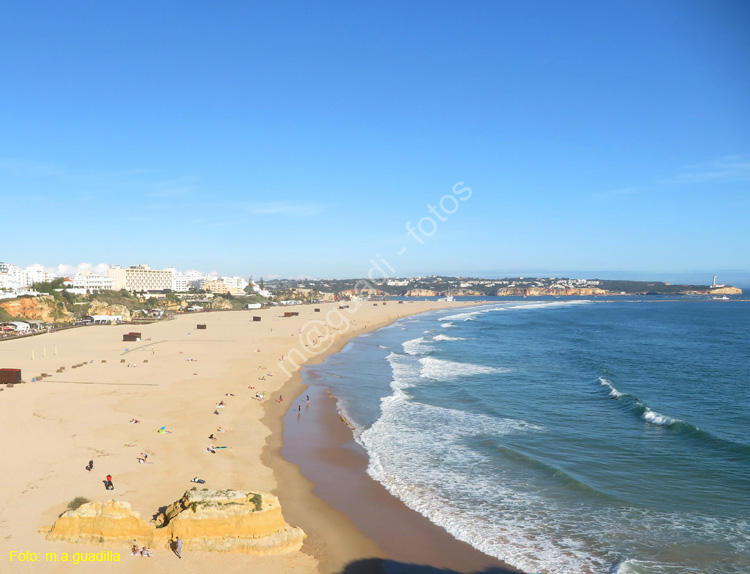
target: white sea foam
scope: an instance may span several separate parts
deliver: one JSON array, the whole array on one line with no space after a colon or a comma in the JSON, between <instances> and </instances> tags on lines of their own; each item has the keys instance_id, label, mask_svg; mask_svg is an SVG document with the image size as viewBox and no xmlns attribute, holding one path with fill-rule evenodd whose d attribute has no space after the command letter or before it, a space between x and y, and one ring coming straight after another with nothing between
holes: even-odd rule
<instances>
[{"instance_id":1,"label":"white sea foam","mask_svg":"<svg viewBox=\"0 0 750 574\"><path fill-rule=\"evenodd\" d=\"M416 385L420 383L420 378L419 371L415 366L414 360L407 356L397 354L392 352L386 358L390 364L393 374L393 380L390 387L395 390L402 390Z\"/></svg>"},{"instance_id":2,"label":"white sea foam","mask_svg":"<svg viewBox=\"0 0 750 574\"><path fill-rule=\"evenodd\" d=\"M441 321L462 321L473 320L478 315L482 313L482 311L475 311L473 312L469 312L452 315L440 318Z\"/></svg>"},{"instance_id":3,"label":"white sea foam","mask_svg":"<svg viewBox=\"0 0 750 574\"><path fill-rule=\"evenodd\" d=\"M435 336L433 340L438 341L454 341L465 340L465 338L459 337L453 337L446 335L442 334L438 334L440 335Z\"/></svg>"},{"instance_id":4,"label":"white sea foam","mask_svg":"<svg viewBox=\"0 0 750 574\"><path fill-rule=\"evenodd\" d=\"M469 311L453 315L442 317L439 321L471 321L475 320L480 316L486 313L516 310L526 310L564 307L582 305L593 302L590 300L567 300L565 301L553 301L531 302L529 303L520 301L516 302L510 302L497 306L479 309L475 311Z\"/></svg>"},{"instance_id":5,"label":"white sea foam","mask_svg":"<svg viewBox=\"0 0 750 574\"><path fill-rule=\"evenodd\" d=\"M609 396L615 399L621 398L625 394L617 390L609 380L602 376L600 376L599 379L600 384L610 389Z\"/></svg>"},{"instance_id":6,"label":"white sea foam","mask_svg":"<svg viewBox=\"0 0 750 574\"><path fill-rule=\"evenodd\" d=\"M652 424L660 426L668 426L673 424L680 421L679 420L659 413L645 406L645 410L642 416L643 419Z\"/></svg>"},{"instance_id":7,"label":"white sea foam","mask_svg":"<svg viewBox=\"0 0 750 574\"><path fill-rule=\"evenodd\" d=\"M454 327L454 323L450 322L446 322L448 323L442 323L441 326L443 328L450 328Z\"/></svg>"},{"instance_id":8,"label":"white sea foam","mask_svg":"<svg viewBox=\"0 0 750 574\"><path fill-rule=\"evenodd\" d=\"M703 574L714 571L706 566L704 539L726 541L726 546L743 555L750 555L747 522L704 516L695 511L669 513L617 503L603 504L580 499L564 485L540 487L533 474L525 474L526 464L502 456L503 450L525 442L517 439L524 433L545 432L544 428L516 420L502 419L459 410L458 402L444 408L419 402L420 393L410 393L410 388L434 384L422 378L426 362L433 374L452 377L467 370L467 364L452 361L434 362L436 357L391 353L388 358L393 370L392 394L381 400L381 417L358 438L370 455L369 473L393 494L456 537L478 549L527 571L560 574ZM607 377L600 377L600 395L629 399L617 406L643 417L642 425L660 424L647 419L650 411L655 421L677 420L651 410L633 396L619 391ZM459 344L433 344L434 352L460 349ZM659 559L653 558L655 548L680 548L680 553L663 552ZM737 574L748 571L730 564L722 573ZM583 302L550 302L539 306L549 307L578 304ZM661 564L658 559L670 560L676 553L680 563ZM533 461L533 454L517 449L520 455ZM437 335L433 341L456 339ZM462 360L471 361L469 353L460 355ZM470 365L479 368L494 368L487 365Z\"/></svg>"},{"instance_id":9,"label":"white sea foam","mask_svg":"<svg viewBox=\"0 0 750 574\"><path fill-rule=\"evenodd\" d=\"M418 338L407 341L402 344L404 352L410 355L422 355L428 352L433 349L429 345L427 340L423 337Z\"/></svg>"},{"instance_id":10,"label":"white sea foam","mask_svg":"<svg viewBox=\"0 0 750 574\"><path fill-rule=\"evenodd\" d=\"M511 371L510 369L450 361L431 357L424 357L419 360L421 365L420 374L423 377L438 380L451 380L460 377L482 374L502 373Z\"/></svg>"},{"instance_id":11,"label":"white sea foam","mask_svg":"<svg viewBox=\"0 0 750 574\"><path fill-rule=\"evenodd\" d=\"M358 437L370 456L368 473L409 506L460 539L480 550L529 572L551 572L562 574L617 572L623 574L697 574L701 570L654 562L641 562L592 550L609 548L611 540L628 533L629 538L645 541L633 550L633 554L646 554L655 537L667 544L674 539L675 531L692 533L697 541L705 532L726 533L732 540L742 540L744 524L689 514L668 514L628 507L582 507L561 505L541 491L530 489L525 477L516 475L518 469L506 469L481 452L466 446L474 436L494 436L497 442L508 442L505 437L518 433L541 432L543 428L520 420L504 419L416 402L395 387L394 394L381 401L381 417ZM580 520L581 512L587 516L586 522Z\"/></svg>"}]
</instances>

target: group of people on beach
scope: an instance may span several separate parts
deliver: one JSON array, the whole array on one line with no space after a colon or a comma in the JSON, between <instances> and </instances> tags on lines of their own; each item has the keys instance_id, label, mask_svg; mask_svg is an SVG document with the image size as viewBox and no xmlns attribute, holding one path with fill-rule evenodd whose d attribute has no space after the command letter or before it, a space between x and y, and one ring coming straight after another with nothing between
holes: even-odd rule
<instances>
[{"instance_id":1,"label":"group of people on beach","mask_svg":"<svg viewBox=\"0 0 750 574\"><path fill-rule=\"evenodd\" d=\"M137 545L138 544L133 544L131 551L131 555L135 556L152 557L152 552L147 546L143 546L140 550Z\"/></svg>"}]
</instances>

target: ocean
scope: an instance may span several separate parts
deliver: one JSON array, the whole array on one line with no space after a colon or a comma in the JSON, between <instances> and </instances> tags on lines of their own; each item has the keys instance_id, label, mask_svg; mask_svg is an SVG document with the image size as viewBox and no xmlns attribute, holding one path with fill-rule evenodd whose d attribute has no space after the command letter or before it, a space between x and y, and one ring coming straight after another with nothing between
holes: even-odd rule
<instances>
[{"instance_id":1,"label":"ocean","mask_svg":"<svg viewBox=\"0 0 750 574\"><path fill-rule=\"evenodd\" d=\"M530 573L581 574L748 574L750 565L750 302L689 300L679 301L625 299L617 301L575 300L494 301L488 305L417 315L351 341L343 351L306 370L305 381L330 388L369 458L368 473L409 506L473 547Z\"/></svg>"}]
</instances>

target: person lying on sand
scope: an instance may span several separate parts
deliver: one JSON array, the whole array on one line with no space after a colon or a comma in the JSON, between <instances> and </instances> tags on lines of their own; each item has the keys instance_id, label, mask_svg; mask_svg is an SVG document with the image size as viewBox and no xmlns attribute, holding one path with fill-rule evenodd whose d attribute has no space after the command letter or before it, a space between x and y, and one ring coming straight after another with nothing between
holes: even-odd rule
<instances>
[{"instance_id":1,"label":"person lying on sand","mask_svg":"<svg viewBox=\"0 0 750 574\"><path fill-rule=\"evenodd\" d=\"M213 433L207 437L211 440L216 440L216 437L214 437Z\"/></svg>"},{"instance_id":2,"label":"person lying on sand","mask_svg":"<svg viewBox=\"0 0 750 574\"><path fill-rule=\"evenodd\" d=\"M140 422L140 421L134 418L129 421L131 425L132 424L136 424Z\"/></svg>"},{"instance_id":3,"label":"person lying on sand","mask_svg":"<svg viewBox=\"0 0 750 574\"><path fill-rule=\"evenodd\" d=\"M141 550L140 555L146 557L151 557L152 555L152 553L148 547L144 546Z\"/></svg>"},{"instance_id":4,"label":"person lying on sand","mask_svg":"<svg viewBox=\"0 0 750 574\"><path fill-rule=\"evenodd\" d=\"M208 453L215 453L216 451L213 445L209 445L206 449Z\"/></svg>"},{"instance_id":5,"label":"person lying on sand","mask_svg":"<svg viewBox=\"0 0 750 574\"><path fill-rule=\"evenodd\" d=\"M220 427L216 430L219 432L226 432L226 430L221 427Z\"/></svg>"},{"instance_id":6,"label":"person lying on sand","mask_svg":"<svg viewBox=\"0 0 750 574\"><path fill-rule=\"evenodd\" d=\"M201 479L196 476L192 480L191 478L191 482L196 483L205 484L206 481L203 479Z\"/></svg>"}]
</instances>

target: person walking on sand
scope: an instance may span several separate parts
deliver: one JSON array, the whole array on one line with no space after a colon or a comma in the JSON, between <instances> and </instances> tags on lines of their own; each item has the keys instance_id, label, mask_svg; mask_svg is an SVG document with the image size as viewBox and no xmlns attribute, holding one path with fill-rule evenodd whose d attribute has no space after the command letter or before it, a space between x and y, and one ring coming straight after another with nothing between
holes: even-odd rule
<instances>
[{"instance_id":1,"label":"person walking on sand","mask_svg":"<svg viewBox=\"0 0 750 574\"><path fill-rule=\"evenodd\" d=\"M177 557L181 559L182 541L180 537L177 537L176 542L176 553Z\"/></svg>"}]
</instances>

